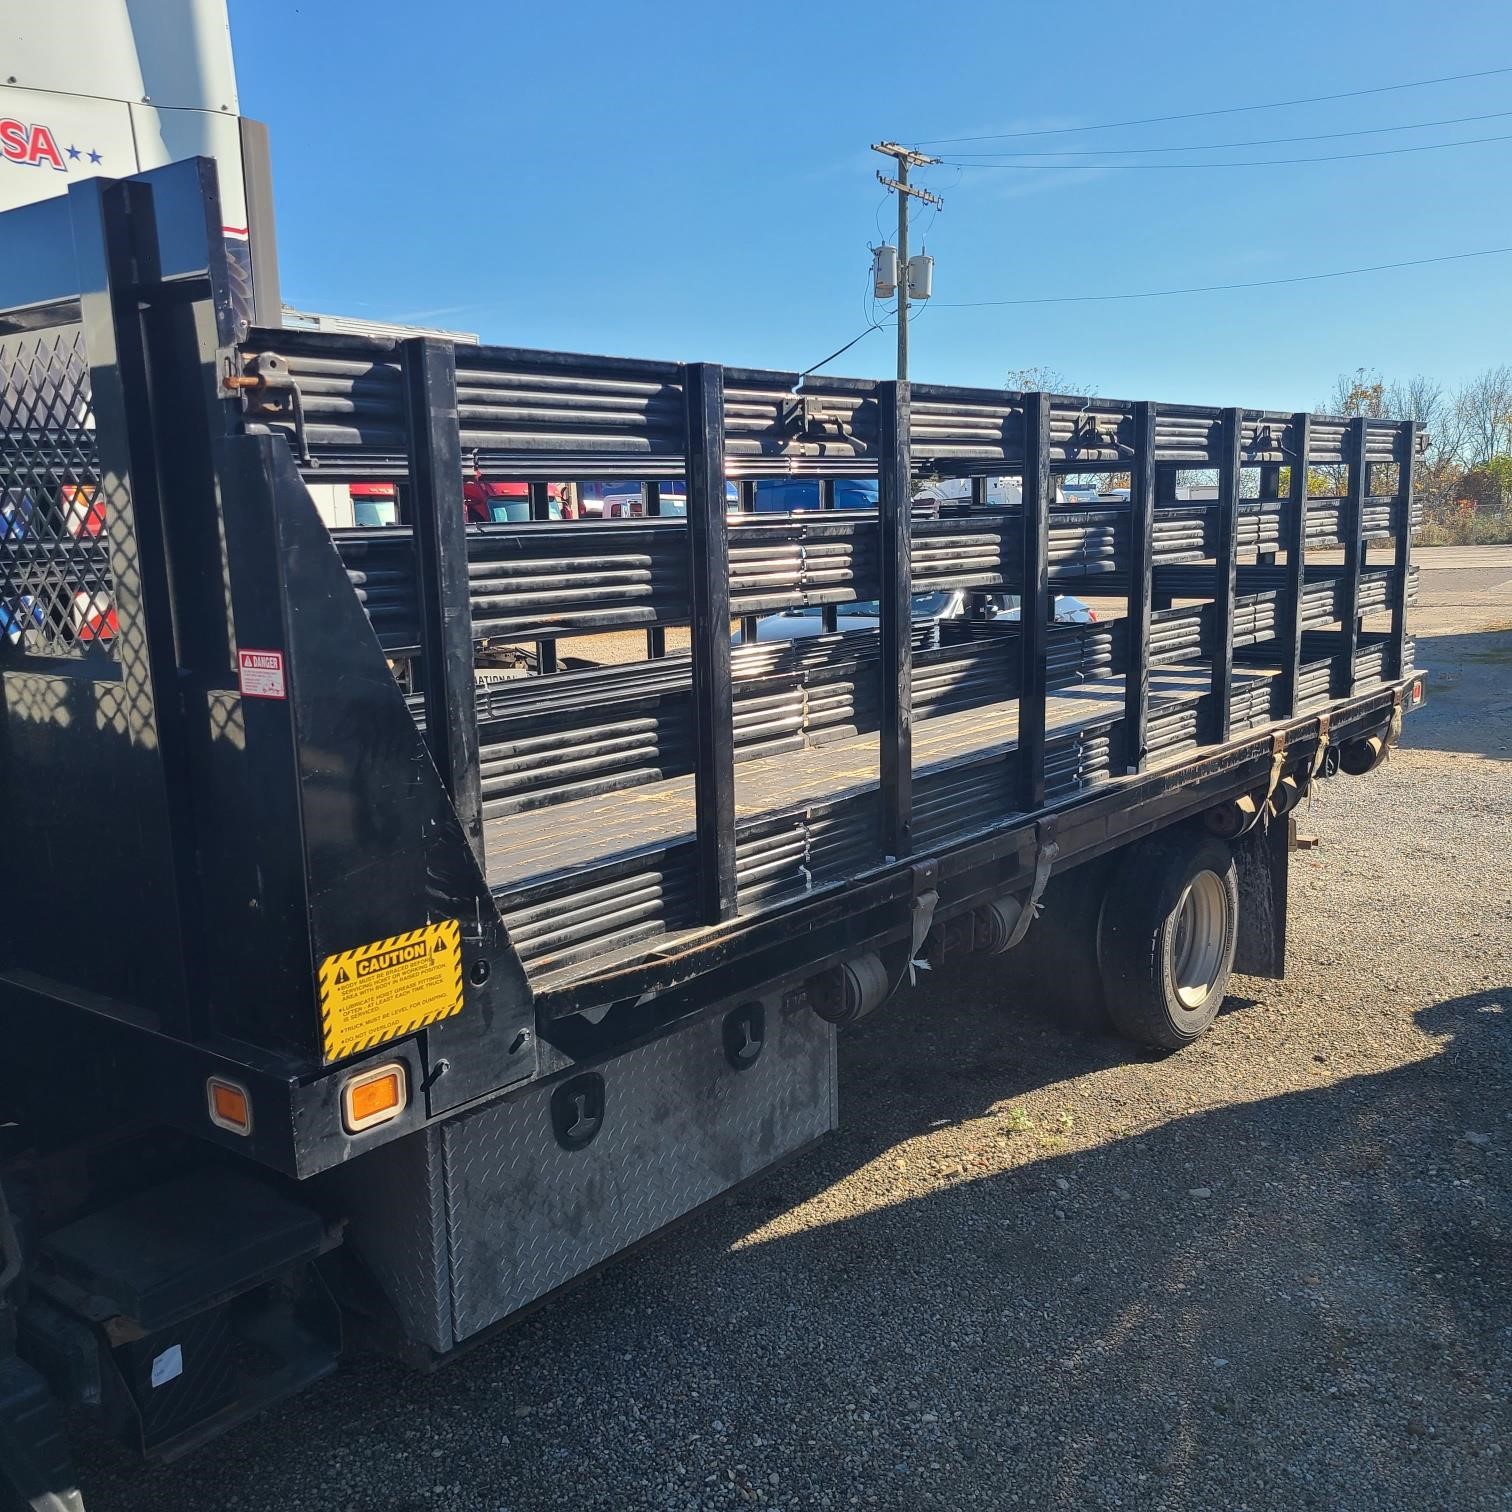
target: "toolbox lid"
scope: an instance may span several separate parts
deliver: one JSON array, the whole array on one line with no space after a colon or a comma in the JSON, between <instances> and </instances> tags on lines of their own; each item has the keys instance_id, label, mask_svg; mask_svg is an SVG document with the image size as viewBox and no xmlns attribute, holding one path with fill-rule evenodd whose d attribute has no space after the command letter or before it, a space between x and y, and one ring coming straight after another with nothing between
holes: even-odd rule
<instances>
[{"instance_id":1,"label":"toolbox lid","mask_svg":"<svg viewBox=\"0 0 1512 1512\"><path fill-rule=\"evenodd\" d=\"M49 1235L41 1247L40 1286L98 1320L123 1314L147 1330L159 1328L241 1292L329 1247L326 1224L319 1214L246 1174L217 1170L176 1179L71 1223Z\"/></svg>"}]
</instances>

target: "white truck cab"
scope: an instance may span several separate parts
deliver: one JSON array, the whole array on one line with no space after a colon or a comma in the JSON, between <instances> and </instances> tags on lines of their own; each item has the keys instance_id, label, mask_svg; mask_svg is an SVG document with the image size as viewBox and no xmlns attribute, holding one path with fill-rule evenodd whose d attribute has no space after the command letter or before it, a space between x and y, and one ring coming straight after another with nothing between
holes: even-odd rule
<instances>
[{"instance_id":1,"label":"white truck cab","mask_svg":"<svg viewBox=\"0 0 1512 1512\"><path fill-rule=\"evenodd\" d=\"M0 71L0 211L60 195L74 182L94 176L122 177L194 156L211 157L218 164L223 230L234 266L242 271L248 323L278 325L280 318L266 134L261 124L241 119L225 0L48 0L10 35Z\"/></svg>"}]
</instances>

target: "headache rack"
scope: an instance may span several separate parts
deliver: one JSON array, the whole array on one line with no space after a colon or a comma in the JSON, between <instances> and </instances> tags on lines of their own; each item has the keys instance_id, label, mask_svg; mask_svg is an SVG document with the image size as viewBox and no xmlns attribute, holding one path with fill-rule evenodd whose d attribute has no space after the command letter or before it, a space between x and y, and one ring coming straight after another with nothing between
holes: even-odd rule
<instances>
[{"instance_id":1,"label":"headache rack","mask_svg":"<svg viewBox=\"0 0 1512 1512\"><path fill-rule=\"evenodd\" d=\"M300 1140L301 1105L328 1066L388 1044L426 1089L421 1119L566 1063L591 1041L598 1009L627 1036L735 985L818 969L878 938L907 937L922 890L941 919L1031 873L1052 832L1066 861L1104 849L1173 811L1248 790L1289 750L1309 756L1334 728L1370 728L1388 714L1411 665L1409 528L1417 434L1413 423L948 387L239 326L220 235L212 168L191 162L0 217L0 668L4 668L4 822L27 889L9 915L0 1014L111 1031L118 1046L174 1046L190 1077L218 1064L282 1089L289 1114L262 1157L301 1172L332 1158ZM460 920L464 1007L362 1044L333 1041L318 996L322 962L445 919ZM547 482L642 480L648 518L549 520ZM302 483L392 482L395 525L327 530ZM462 481L470 475L530 484L529 523L467 525ZM915 594L1013 595L1019 615L915 618ZM814 478L823 508L785 516L755 512L757 481ZM1126 474L1127 496L1058 504L1057 478ZM821 633L781 642L757 638L762 615L813 608ZM914 507L916 478L975 479L960 503ZM1118 600L1096 623L1056 623L1062 592ZM876 509L835 509L835 479L876 478ZM480 677L481 651L521 647L528 676ZM586 637L629 632L639 654L594 665ZM876 629L838 630L844 606L876 601ZM993 507L987 479L1020 478L1021 504ZM685 514L659 513L662 485L676 480Z\"/></svg>"}]
</instances>

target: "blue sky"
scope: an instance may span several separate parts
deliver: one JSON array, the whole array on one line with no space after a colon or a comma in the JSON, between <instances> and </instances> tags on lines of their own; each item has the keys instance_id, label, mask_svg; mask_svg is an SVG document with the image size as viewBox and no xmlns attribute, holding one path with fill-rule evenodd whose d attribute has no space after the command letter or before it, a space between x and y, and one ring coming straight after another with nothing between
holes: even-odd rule
<instances>
[{"instance_id":1,"label":"blue sky","mask_svg":"<svg viewBox=\"0 0 1512 1512\"><path fill-rule=\"evenodd\" d=\"M1430 7L1398 0L1217 7L1210 4L821 3L804 6L487 0L230 0L243 112L271 126L285 300L310 308L473 330L496 343L790 368L810 365L867 325L868 245L894 222L867 144L1073 126L1362 89L1512 64L1512 6L1487 0ZM946 309L944 302L1118 292L1280 277L1512 245L1512 140L1441 150L1313 164L1229 168L930 168L917 179L945 196L944 212L918 222L936 262L936 299L911 328L915 379L994 386L1013 368L1044 364L1075 388L1126 397L1290 407L1317 403L1340 371L1365 364L1401 378L1422 371L1451 384L1512 354L1512 255L1309 284L1121 303ZM1283 146L1165 154L1172 162L1299 157L1512 134L1512 73L1320 104L1000 144L1060 150L1207 145L1510 113L1471 123ZM871 334L829 370L883 376L894 362L891 331ZM944 156L1000 145L961 142L932 149Z\"/></svg>"}]
</instances>

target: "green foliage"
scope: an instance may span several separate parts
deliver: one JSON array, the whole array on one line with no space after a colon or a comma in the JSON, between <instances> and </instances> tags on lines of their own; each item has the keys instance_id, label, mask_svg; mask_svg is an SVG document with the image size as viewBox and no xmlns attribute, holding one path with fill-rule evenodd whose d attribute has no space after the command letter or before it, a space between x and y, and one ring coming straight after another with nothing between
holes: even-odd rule
<instances>
[{"instance_id":1,"label":"green foliage","mask_svg":"<svg viewBox=\"0 0 1512 1512\"><path fill-rule=\"evenodd\" d=\"M1423 545L1499 544L1512 542L1512 367L1504 365L1484 370L1450 393L1431 379L1419 376L1403 383L1385 381L1379 372L1363 368L1341 375L1319 408L1328 413L1375 418L1409 418L1417 421L1428 444L1416 467L1413 490L1425 516L1416 538ZM1343 481L1332 478L1337 469L1323 469L1323 479L1338 486L1313 487L1313 492L1339 492Z\"/></svg>"},{"instance_id":2,"label":"green foliage","mask_svg":"<svg viewBox=\"0 0 1512 1512\"><path fill-rule=\"evenodd\" d=\"M1443 520L1426 521L1414 535L1415 545L1423 547L1512 544L1512 520L1505 516L1482 516L1472 512Z\"/></svg>"},{"instance_id":3,"label":"green foliage","mask_svg":"<svg viewBox=\"0 0 1512 1512\"><path fill-rule=\"evenodd\" d=\"M1309 469L1308 490L1309 497L1330 497L1341 493L1345 485L1342 469L1313 467ZM1279 496L1284 499L1290 497L1292 469L1289 464L1279 467Z\"/></svg>"},{"instance_id":4,"label":"green foliage","mask_svg":"<svg viewBox=\"0 0 1512 1512\"><path fill-rule=\"evenodd\" d=\"M1512 543L1512 455L1496 455L1477 465L1457 473L1440 497L1428 497L1425 490L1418 490L1424 498L1424 522L1415 536L1419 545L1471 545Z\"/></svg>"}]
</instances>

